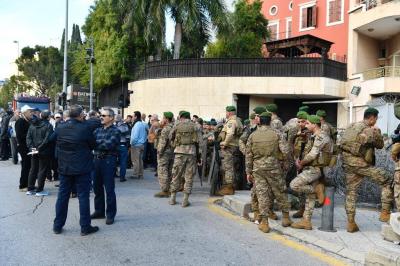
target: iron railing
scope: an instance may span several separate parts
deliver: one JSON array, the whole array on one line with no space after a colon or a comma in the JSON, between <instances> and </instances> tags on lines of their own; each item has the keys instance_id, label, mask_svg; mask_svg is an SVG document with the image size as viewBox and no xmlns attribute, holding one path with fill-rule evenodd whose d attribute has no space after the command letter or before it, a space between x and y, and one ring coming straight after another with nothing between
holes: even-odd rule
<instances>
[{"instance_id":1,"label":"iron railing","mask_svg":"<svg viewBox=\"0 0 400 266\"><path fill-rule=\"evenodd\" d=\"M366 8L366 10L369 10L378 6L384 4L394 1L395 0L356 0L356 4L364 4Z\"/></svg>"},{"instance_id":2,"label":"iron railing","mask_svg":"<svg viewBox=\"0 0 400 266\"><path fill-rule=\"evenodd\" d=\"M366 80L370 80L385 77L400 77L400 67L389 66L385 66L385 67L374 68L363 72L363 79Z\"/></svg>"},{"instance_id":3,"label":"iron railing","mask_svg":"<svg viewBox=\"0 0 400 266\"><path fill-rule=\"evenodd\" d=\"M136 71L137 79L142 80L148 79L171 78L194 77L289 77L325 77L343 81L347 81L347 64L320 57L311 58L305 57L300 57L290 58L282 57L280 58L264 58L242 59L213 59L209 58L195 59L183 59L177 60L155 61L146 63Z\"/></svg>"}]
</instances>

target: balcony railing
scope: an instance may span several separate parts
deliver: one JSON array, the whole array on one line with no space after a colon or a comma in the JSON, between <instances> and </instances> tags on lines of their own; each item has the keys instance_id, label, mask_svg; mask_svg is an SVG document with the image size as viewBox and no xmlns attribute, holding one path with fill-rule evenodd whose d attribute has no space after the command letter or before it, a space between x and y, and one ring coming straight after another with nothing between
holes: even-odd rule
<instances>
[{"instance_id":1,"label":"balcony railing","mask_svg":"<svg viewBox=\"0 0 400 266\"><path fill-rule=\"evenodd\" d=\"M324 58L309 58L305 57L293 58L264 58L242 59L212 59L210 58L157 61L146 63L138 69L136 73L139 80L165 78L202 77L325 77L343 81L347 80L347 65L343 63Z\"/></svg>"},{"instance_id":2,"label":"balcony railing","mask_svg":"<svg viewBox=\"0 0 400 266\"><path fill-rule=\"evenodd\" d=\"M366 6L366 10L369 10L378 6L384 4L394 1L395 0L356 0L356 4L364 4Z\"/></svg>"},{"instance_id":3,"label":"balcony railing","mask_svg":"<svg viewBox=\"0 0 400 266\"><path fill-rule=\"evenodd\" d=\"M386 67L382 67L366 70L368 71L363 72L363 76L364 80L369 80L376 79L384 77L400 77L400 67L388 66L384 66Z\"/></svg>"}]
</instances>

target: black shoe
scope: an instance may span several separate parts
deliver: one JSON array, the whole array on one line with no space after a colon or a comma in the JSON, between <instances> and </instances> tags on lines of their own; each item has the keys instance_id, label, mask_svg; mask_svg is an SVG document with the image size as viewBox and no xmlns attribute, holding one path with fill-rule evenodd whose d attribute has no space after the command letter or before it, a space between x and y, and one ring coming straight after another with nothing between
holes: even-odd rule
<instances>
[{"instance_id":1,"label":"black shoe","mask_svg":"<svg viewBox=\"0 0 400 266\"><path fill-rule=\"evenodd\" d=\"M62 230L62 228L59 228L53 227L53 230L54 234L61 234Z\"/></svg>"},{"instance_id":2,"label":"black shoe","mask_svg":"<svg viewBox=\"0 0 400 266\"><path fill-rule=\"evenodd\" d=\"M94 212L95 213L92 213L90 217L92 218L90 219L101 219L105 218L105 215L103 214L98 213Z\"/></svg>"},{"instance_id":3,"label":"black shoe","mask_svg":"<svg viewBox=\"0 0 400 266\"><path fill-rule=\"evenodd\" d=\"M114 223L114 218L107 218L105 223L108 225L110 225Z\"/></svg>"},{"instance_id":4,"label":"black shoe","mask_svg":"<svg viewBox=\"0 0 400 266\"><path fill-rule=\"evenodd\" d=\"M125 178L120 178L120 182L124 182L128 180Z\"/></svg>"},{"instance_id":5,"label":"black shoe","mask_svg":"<svg viewBox=\"0 0 400 266\"><path fill-rule=\"evenodd\" d=\"M85 236L96 232L99 230L99 227L95 226L90 226L87 230L83 231L81 231L81 236Z\"/></svg>"}]
</instances>

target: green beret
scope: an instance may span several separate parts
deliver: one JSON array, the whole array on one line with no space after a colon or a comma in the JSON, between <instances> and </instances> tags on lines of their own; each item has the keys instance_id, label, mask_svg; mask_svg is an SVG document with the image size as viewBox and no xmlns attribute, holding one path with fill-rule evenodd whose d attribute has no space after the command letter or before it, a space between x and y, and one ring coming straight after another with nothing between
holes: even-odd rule
<instances>
[{"instance_id":1,"label":"green beret","mask_svg":"<svg viewBox=\"0 0 400 266\"><path fill-rule=\"evenodd\" d=\"M364 116L367 115L372 115L377 116L379 113L380 112L376 109L372 107L367 108L364 112Z\"/></svg>"},{"instance_id":2,"label":"green beret","mask_svg":"<svg viewBox=\"0 0 400 266\"><path fill-rule=\"evenodd\" d=\"M227 106L226 109L227 112L235 112L236 111L236 107L234 106Z\"/></svg>"},{"instance_id":3,"label":"green beret","mask_svg":"<svg viewBox=\"0 0 400 266\"><path fill-rule=\"evenodd\" d=\"M210 124L212 126L217 126L217 121L216 123L215 119L213 119L215 120L211 119Z\"/></svg>"},{"instance_id":4,"label":"green beret","mask_svg":"<svg viewBox=\"0 0 400 266\"><path fill-rule=\"evenodd\" d=\"M247 120L244 120L244 125L249 125L250 124L250 120L249 119L245 119Z\"/></svg>"},{"instance_id":5,"label":"green beret","mask_svg":"<svg viewBox=\"0 0 400 266\"><path fill-rule=\"evenodd\" d=\"M271 113L269 112L264 112L259 115L261 117L271 117Z\"/></svg>"},{"instance_id":6,"label":"green beret","mask_svg":"<svg viewBox=\"0 0 400 266\"><path fill-rule=\"evenodd\" d=\"M182 118L190 119L190 112L184 111L180 114L181 119Z\"/></svg>"},{"instance_id":7,"label":"green beret","mask_svg":"<svg viewBox=\"0 0 400 266\"><path fill-rule=\"evenodd\" d=\"M308 113L309 111L309 106L301 106L298 111L303 111Z\"/></svg>"},{"instance_id":8,"label":"green beret","mask_svg":"<svg viewBox=\"0 0 400 266\"><path fill-rule=\"evenodd\" d=\"M296 116L298 119L307 119L308 115L308 113L304 111L299 111Z\"/></svg>"},{"instance_id":9,"label":"green beret","mask_svg":"<svg viewBox=\"0 0 400 266\"><path fill-rule=\"evenodd\" d=\"M320 117L316 115L308 115L307 119L310 123L314 124L318 124L322 122L320 122Z\"/></svg>"},{"instance_id":10,"label":"green beret","mask_svg":"<svg viewBox=\"0 0 400 266\"><path fill-rule=\"evenodd\" d=\"M180 117L182 113L187 112L183 110L182 110L180 112L179 110L179 115Z\"/></svg>"},{"instance_id":11,"label":"green beret","mask_svg":"<svg viewBox=\"0 0 400 266\"><path fill-rule=\"evenodd\" d=\"M278 106L275 104L267 104L266 106L266 110L270 112L276 113L278 110Z\"/></svg>"},{"instance_id":12,"label":"green beret","mask_svg":"<svg viewBox=\"0 0 400 266\"><path fill-rule=\"evenodd\" d=\"M260 115L262 113L266 111L267 110L263 107L259 106L253 109L253 110L256 114Z\"/></svg>"},{"instance_id":13,"label":"green beret","mask_svg":"<svg viewBox=\"0 0 400 266\"><path fill-rule=\"evenodd\" d=\"M206 125L210 125L210 121L206 121L204 122Z\"/></svg>"},{"instance_id":14,"label":"green beret","mask_svg":"<svg viewBox=\"0 0 400 266\"><path fill-rule=\"evenodd\" d=\"M325 110L320 109L320 111L319 109L316 113L317 116L325 118L327 115Z\"/></svg>"},{"instance_id":15,"label":"green beret","mask_svg":"<svg viewBox=\"0 0 400 266\"><path fill-rule=\"evenodd\" d=\"M174 116L172 112L164 112L163 114L165 118L170 119L172 119Z\"/></svg>"},{"instance_id":16,"label":"green beret","mask_svg":"<svg viewBox=\"0 0 400 266\"><path fill-rule=\"evenodd\" d=\"M203 125L204 121L202 118L198 118L197 121L199 124Z\"/></svg>"},{"instance_id":17,"label":"green beret","mask_svg":"<svg viewBox=\"0 0 400 266\"><path fill-rule=\"evenodd\" d=\"M255 119L256 115L256 113L251 113L250 115L250 119L253 120Z\"/></svg>"}]
</instances>

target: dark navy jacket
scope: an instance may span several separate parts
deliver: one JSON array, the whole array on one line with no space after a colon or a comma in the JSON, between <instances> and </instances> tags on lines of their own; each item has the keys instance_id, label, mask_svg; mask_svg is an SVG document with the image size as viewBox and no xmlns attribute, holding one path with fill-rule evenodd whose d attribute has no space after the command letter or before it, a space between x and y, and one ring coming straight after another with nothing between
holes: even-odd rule
<instances>
[{"instance_id":1,"label":"dark navy jacket","mask_svg":"<svg viewBox=\"0 0 400 266\"><path fill-rule=\"evenodd\" d=\"M59 124L56 129L57 147L56 147L58 162L58 172L63 175L79 175L86 174L92 171L93 167L93 156L92 151L96 145L96 141L90 127L84 122L79 121L75 119L71 119L66 122Z\"/></svg>"}]
</instances>

